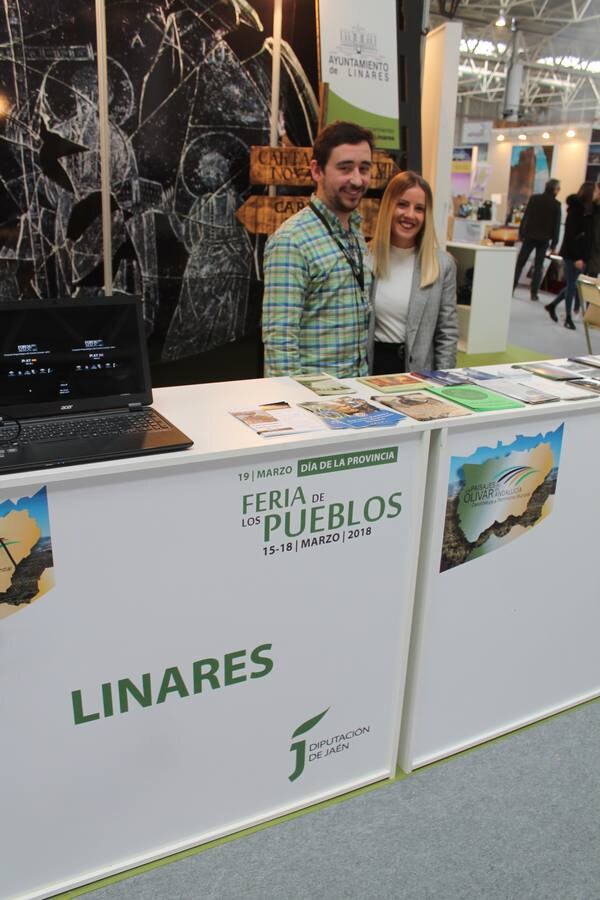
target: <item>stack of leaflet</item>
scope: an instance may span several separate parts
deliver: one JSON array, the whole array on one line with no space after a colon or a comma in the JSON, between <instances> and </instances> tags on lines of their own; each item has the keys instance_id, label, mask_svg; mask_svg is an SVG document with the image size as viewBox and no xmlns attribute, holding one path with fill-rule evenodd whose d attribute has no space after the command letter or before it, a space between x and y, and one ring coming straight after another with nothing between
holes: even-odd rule
<instances>
[{"instance_id":1,"label":"stack of leaflet","mask_svg":"<svg viewBox=\"0 0 600 900\"><path fill-rule=\"evenodd\" d=\"M468 415L472 414L469 410L457 404L451 403L433 395L429 390L414 390L398 395L375 395L371 399L417 421L430 421Z\"/></svg>"},{"instance_id":2,"label":"stack of leaflet","mask_svg":"<svg viewBox=\"0 0 600 900\"><path fill-rule=\"evenodd\" d=\"M539 404L562 400L576 400L591 399L600 393L600 358L587 357L566 361L553 360L541 362L516 364L512 366L501 367L500 371L468 369L462 371L474 381L485 383L486 388L529 404ZM592 359L596 359L596 368L591 363Z\"/></svg>"},{"instance_id":3,"label":"stack of leaflet","mask_svg":"<svg viewBox=\"0 0 600 900\"><path fill-rule=\"evenodd\" d=\"M342 397L327 401L312 401L299 404L302 408L312 413L325 423L329 428L336 429L376 427L391 426L396 424L405 417L401 414L387 410L383 410L360 398L354 397Z\"/></svg>"},{"instance_id":4,"label":"stack of leaflet","mask_svg":"<svg viewBox=\"0 0 600 900\"><path fill-rule=\"evenodd\" d=\"M368 387L383 393L401 393L427 388L429 383L414 374L402 373L397 374L375 375L357 378L357 380Z\"/></svg>"},{"instance_id":5,"label":"stack of leaflet","mask_svg":"<svg viewBox=\"0 0 600 900\"><path fill-rule=\"evenodd\" d=\"M315 373L317 374L301 375L295 376L294 380L314 393L319 396L333 396L352 393L355 393L355 389L351 386L325 373Z\"/></svg>"},{"instance_id":6,"label":"stack of leaflet","mask_svg":"<svg viewBox=\"0 0 600 900\"><path fill-rule=\"evenodd\" d=\"M492 389L491 381L488 387L473 383L474 379L463 372L436 370L434 371L422 371L414 374L427 379L431 382L428 387L428 391L436 395L475 412L487 412L506 409L520 408L524 404Z\"/></svg>"}]
</instances>

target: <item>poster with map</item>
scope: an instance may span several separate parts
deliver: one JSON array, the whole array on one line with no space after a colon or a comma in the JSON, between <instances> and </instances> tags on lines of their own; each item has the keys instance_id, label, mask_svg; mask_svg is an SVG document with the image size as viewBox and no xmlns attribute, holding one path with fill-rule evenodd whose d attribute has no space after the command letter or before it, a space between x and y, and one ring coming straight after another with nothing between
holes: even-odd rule
<instances>
[{"instance_id":1,"label":"poster with map","mask_svg":"<svg viewBox=\"0 0 600 900\"><path fill-rule=\"evenodd\" d=\"M16 499L0 499L0 619L25 608L49 591L54 586L52 546L48 506L47 491L45 485L34 494Z\"/></svg>"},{"instance_id":2,"label":"poster with map","mask_svg":"<svg viewBox=\"0 0 600 900\"><path fill-rule=\"evenodd\" d=\"M442 572L487 554L520 537L551 513L557 483L564 426L562 423L556 430L533 436L518 435L510 445L499 441L496 447L480 447L468 457L451 456L447 504L440 567Z\"/></svg>"}]
</instances>

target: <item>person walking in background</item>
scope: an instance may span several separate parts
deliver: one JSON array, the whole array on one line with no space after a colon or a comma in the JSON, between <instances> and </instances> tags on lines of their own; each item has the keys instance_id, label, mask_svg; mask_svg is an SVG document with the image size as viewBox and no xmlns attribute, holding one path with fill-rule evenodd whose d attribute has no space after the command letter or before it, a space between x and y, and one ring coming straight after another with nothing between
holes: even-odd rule
<instances>
[{"instance_id":1,"label":"person walking in background","mask_svg":"<svg viewBox=\"0 0 600 900\"><path fill-rule=\"evenodd\" d=\"M517 286L522 270L534 250L535 256L530 291L532 300L537 302L539 286L541 281L543 262L549 246L552 253L558 244L561 216L561 206L556 197L560 190L560 181L552 178L547 182L543 194L535 194L530 197L518 232L522 243L517 259L514 276L513 291Z\"/></svg>"},{"instance_id":2,"label":"person walking in background","mask_svg":"<svg viewBox=\"0 0 600 900\"><path fill-rule=\"evenodd\" d=\"M391 374L411 370L445 369L455 367L458 332L456 301L456 265L454 259L439 249L434 229L432 192L428 183L414 171L398 173L389 183L382 198L374 236L370 248L373 259L375 277L370 332L370 354L373 360L371 367L374 374Z\"/></svg>"},{"instance_id":3,"label":"person walking in background","mask_svg":"<svg viewBox=\"0 0 600 900\"><path fill-rule=\"evenodd\" d=\"M575 327L571 317L571 310L575 300L575 311L578 312L577 291L577 277L584 271L591 251L592 237L594 183L584 182L577 193L567 196L567 215L563 240L560 250L564 263L566 284L554 300L547 304L545 308L553 321L557 321L556 308L564 298L566 307L565 327L574 331Z\"/></svg>"},{"instance_id":4,"label":"person walking in background","mask_svg":"<svg viewBox=\"0 0 600 900\"><path fill-rule=\"evenodd\" d=\"M370 183L373 141L372 132L352 123L335 121L318 135L314 145L310 171L317 188L309 204L281 225L268 241L265 249L262 333L265 351L265 377L326 371L333 376L350 377L367 374L367 345L371 275L366 244L360 228L361 218L357 208Z\"/></svg>"},{"instance_id":5,"label":"person walking in background","mask_svg":"<svg viewBox=\"0 0 600 900\"><path fill-rule=\"evenodd\" d=\"M592 216L591 233L591 248L586 270L587 274L593 277L598 277L600 274L600 182L597 182L594 187Z\"/></svg>"}]
</instances>

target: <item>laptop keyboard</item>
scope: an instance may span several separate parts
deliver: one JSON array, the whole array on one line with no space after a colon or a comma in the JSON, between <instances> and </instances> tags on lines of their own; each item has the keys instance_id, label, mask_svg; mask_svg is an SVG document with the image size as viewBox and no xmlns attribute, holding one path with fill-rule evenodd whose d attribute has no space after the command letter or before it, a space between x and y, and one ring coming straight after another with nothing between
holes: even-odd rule
<instances>
[{"instance_id":1,"label":"laptop keyboard","mask_svg":"<svg viewBox=\"0 0 600 900\"><path fill-rule=\"evenodd\" d=\"M152 431L168 430L169 426L160 416L151 410L111 415L88 416L71 419L48 420L28 423L23 423L16 443L25 444L41 441L63 440L96 437L100 436L113 437L121 435Z\"/></svg>"}]
</instances>

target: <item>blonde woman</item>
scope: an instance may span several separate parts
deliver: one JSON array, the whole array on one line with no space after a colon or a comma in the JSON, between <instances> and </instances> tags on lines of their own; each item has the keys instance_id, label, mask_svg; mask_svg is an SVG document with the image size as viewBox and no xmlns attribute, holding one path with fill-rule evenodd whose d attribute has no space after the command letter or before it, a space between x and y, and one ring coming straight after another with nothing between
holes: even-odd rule
<instances>
[{"instance_id":1,"label":"blonde woman","mask_svg":"<svg viewBox=\"0 0 600 900\"><path fill-rule=\"evenodd\" d=\"M453 258L439 249L434 229L432 192L428 183L418 173L407 171L398 174L389 182L382 199L375 233L370 246L375 276L372 293L373 308L371 317L370 344L371 371L375 374L388 374L400 372L451 368L455 366L458 331L456 304L456 267Z\"/></svg>"}]
</instances>

